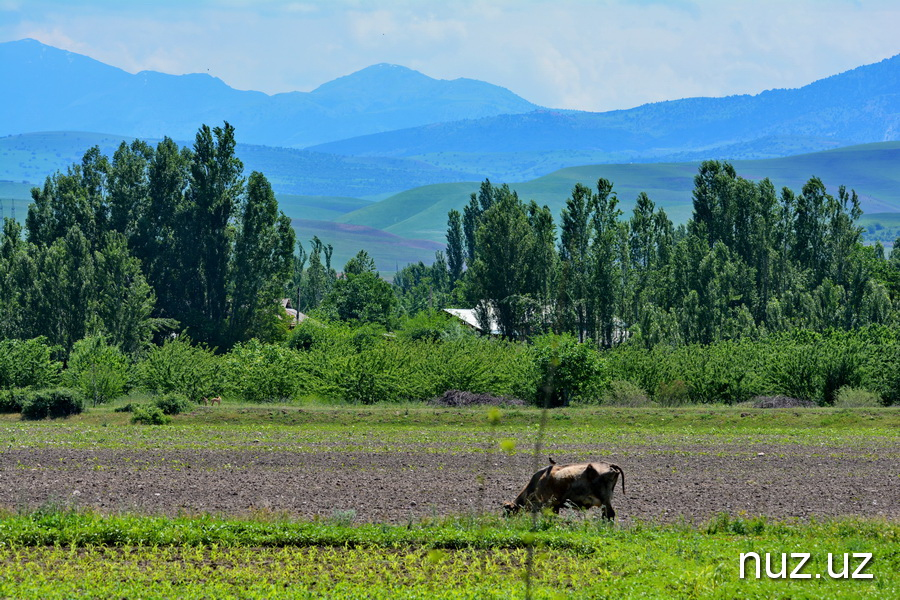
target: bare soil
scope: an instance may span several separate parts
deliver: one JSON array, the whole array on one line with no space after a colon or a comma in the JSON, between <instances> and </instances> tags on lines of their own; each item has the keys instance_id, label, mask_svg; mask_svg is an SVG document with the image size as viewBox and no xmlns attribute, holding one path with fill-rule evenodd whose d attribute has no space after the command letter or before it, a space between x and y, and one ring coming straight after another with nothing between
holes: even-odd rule
<instances>
[{"instance_id":1,"label":"bare soil","mask_svg":"<svg viewBox=\"0 0 900 600\"><path fill-rule=\"evenodd\" d=\"M47 447L38 450L9 448L0 454L0 505L13 509L28 509L51 503L88 507L104 512L133 512L170 515L204 513L241 516L260 510L306 517L351 516L358 521L402 523L429 517L487 512L500 513L501 502L513 499L535 469L531 454L435 452L412 448L407 452L292 452L263 448L258 451L184 450L170 451L76 450ZM688 521L702 522L721 512L765 515L776 519L844 516L852 515L900 520L900 459L895 448L888 446L865 448L781 445L727 445L662 447L632 446L593 448L566 448L570 455L549 448L547 453L560 463L595 459L620 464L626 475L624 495L618 485L613 504L622 520ZM545 466L547 458L544 454L538 467Z\"/></svg>"}]
</instances>

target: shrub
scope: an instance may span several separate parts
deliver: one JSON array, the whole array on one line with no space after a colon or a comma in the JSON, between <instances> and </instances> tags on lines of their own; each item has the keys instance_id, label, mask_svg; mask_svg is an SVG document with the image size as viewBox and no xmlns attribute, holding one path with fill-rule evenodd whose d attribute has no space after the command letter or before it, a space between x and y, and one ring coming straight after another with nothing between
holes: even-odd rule
<instances>
[{"instance_id":1,"label":"shrub","mask_svg":"<svg viewBox=\"0 0 900 600\"><path fill-rule=\"evenodd\" d=\"M170 393L157 398L152 403L157 407L166 415L176 415L191 409L192 406L189 400L183 395L175 393Z\"/></svg>"},{"instance_id":2,"label":"shrub","mask_svg":"<svg viewBox=\"0 0 900 600\"><path fill-rule=\"evenodd\" d=\"M230 396L235 396L246 402L283 402L292 400L297 395L300 388L301 372L301 363L299 353L280 345L266 344L254 339L246 343L238 344L222 359L224 364L226 384Z\"/></svg>"},{"instance_id":3,"label":"shrub","mask_svg":"<svg viewBox=\"0 0 900 600\"><path fill-rule=\"evenodd\" d=\"M221 394L224 386L220 363L221 359L215 356L212 350L202 344L194 346L188 338L183 336L177 339L167 340L162 346L151 349L146 357L137 367L138 380L141 386L148 391L156 394L179 393L193 400L203 397L217 396Z\"/></svg>"},{"instance_id":4,"label":"shrub","mask_svg":"<svg viewBox=\"0 0 900 600\"><path fill-rule=\"evenodd\" d=\"M11 388L13 389L0 390L0 413L17 413L22 412L22 405L26 402L28 395L27 390L20 388Z\"/></svg>"},{"instance_id":5,"label":"shrub","mask_svg":"<svg viewBox=\"0 0 900 600\"><path fill-rule=\"evenodd\" d=\"M57 385L62 364L51 359L51 354L56 348L50 345L43 336L28 340L0 340L0 388L34 388L49 387Z\"/></svg>"},{"instance_id":6,"label":"shrub","mask_svg":"<svg viewBox=\"0 0 900 600\"><path fill-rule=\"evenodd\" d=\"M459 321L443 311L433 310L419 312L413 316L406 318L397 334L401 339L413 341L436 341L458 337L460 326Z\"/></svg>"},{"instance_id":7,"label":"shrub","mask_svg":"<svg viewBox=\"0 0 900 600\"><path fill-rule=\"evenodd\" d=\"M82 413L84 406L84 400L78 391L65 388L55 388L39 390L29 393L27 399L22 406L22 418L26 420L38 420L46 418L64 418L74 414Z\"/></svg>"},{"instance_id":8,"label":"shrub","mask_svg":"<svg viewBox=\"0 0 900 600\"><path fill-rule=\"evenodd\" d=\"M880 395L867 390L848 386L843 386L836 392L834 406L841 408L848 408L879 407L883 405L882 399Z\"/></svg>"},{"instance_id":9,"label":"shrub","mask_svg":"<svg viewBox=\"0 0 900 600\"><path fill-rule=\"evenodd\" d=\"M136 424L155 425L163 425L171 422L171 417L167 416L159 407L155 406L138 406L134 408L130 423Z\"/></svg>"},{"instance_id":10,"label":"shrub","mask_svg":"<svg viewBox=\"0 0 900 600\"><path fill-rule=\"evenodd\" d=\"M690 402L690 391L686 383L683 380L677 379L667 383L663 382L660 383L656 393L656 401L664 406L679 406Z\"/></svg>"},{"instance_id":11,"label":"shrub","mask_svg":"<svg viewBox=\"0 0 900 600\"><path fill-rule=\"evenodd\" d=\"M533 395L537 404L543 404L549 400L549 407L568 406L571 400L591 396L590 391L600 387L601 365L598 353L587 344L579 343L575 337L569 334L558 335L546 334L535 338L531 352L534 364L536 384Z\"/></svg>"},{"instance_id":12,"label":"shrub","mask_svg":"<svg viewBox=\"0 0 900 600\"><path fill-rule=\"evenodd\" d=\"M644 390L629 381L621 380L615 380L610 383L609 388L603 398L603 404L608 406L631 407L641 407L652 406L653 404L648 398Z\"/></svg>"},{"instance_id":13,"label":"shrub","mask_svg":"<svg viewBox=\"0 0 900 600\"><path fill-rule=\"evenodd\" d=\"M325 344L333 333L327 325L311 319L307 319L295 327L288 338L286 344L291 350L298 350L307 351Z\"/></svg>"},{"instance_id":14,"label":"shrub","mask_svg":"<svg viewBox=\"0 0 900 600\"><path fill-rule=\"evenodd\" d=\"M66 384L81 391L86 398L90 399L93 405L104 404L123 395L128 388L130 377L130 366L127 358L118 348L107 344L103 335L87 337L75 343L69 360L68 367L63 376Z\"/></svg>"},{"instance_id":15,"label":"shrub","mask_svg":"<svg viewBox=\"0 0 900 600\"><path fill-rule=\"evenodd\" d=\"M122 406L115 408L114 411L118 413L133 412L139 405L130 402Z\"/></svg>"}]
</instances>

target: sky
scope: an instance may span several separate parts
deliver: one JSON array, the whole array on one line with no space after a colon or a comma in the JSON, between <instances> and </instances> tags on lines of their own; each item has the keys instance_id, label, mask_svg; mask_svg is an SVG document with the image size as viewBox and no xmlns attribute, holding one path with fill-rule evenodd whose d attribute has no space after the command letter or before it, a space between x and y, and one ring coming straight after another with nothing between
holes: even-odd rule
<instances>
[{"instance_id":1,"label":"sky","mask_svg":"<svg viewBox=\"0 0 900 600\"><path fill-rule=\"evenodd\" d=\"M900 53L900 0L887 0L221 0L0 0L0 42L27 38L88 56L131 72L151 70L174 74L199 72L212 74L234 88L267 92L309 91L328 81L378 63L400 64L438 79L473 78L500 85L537 104L547 107L599 111L629 108L647 103L688 97L754 94L772 88L792 88Z\"/></svg>"}]
</instances>

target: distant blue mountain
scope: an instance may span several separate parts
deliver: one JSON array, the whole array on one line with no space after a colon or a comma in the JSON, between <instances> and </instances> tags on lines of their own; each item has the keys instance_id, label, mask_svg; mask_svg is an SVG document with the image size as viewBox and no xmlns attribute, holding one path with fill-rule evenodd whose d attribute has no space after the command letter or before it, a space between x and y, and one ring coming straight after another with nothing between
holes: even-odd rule
<instances>
[{"instance_id":1,"label":"distant blue mountain","mask_svg":"<svg viewBox=\"0 0 900 600\"><path fill-rule=\"evenodd\" d=\"M219 79L203 73L177 76L148 71L132 74L83 56L28 39L0 44L0 76L6 92L0 95L0 135L47 131L81 131L104 132L143 138L169 137L191 140L200 124L219 124L226 119L236 127L240 143L288 147L303 147L328 141L444 121L532 111L538 107L503 88L471 79L437 80L401 66L380 64L325 84L310 93L294 92L270 96L260 92L234 90Z\"/></svg>"},{"instance_id":2,"label":"distant blue mountain","mask_svg":"<svg viewBox=\"0 0 900 600\"><path fill-rule=\"evenodd\" d=\"M688 160L704 158L768 158L853 144L900 140L900 55L824 79L798 89L771 90L752 96L746 95L717 98L694 98L649 104L628 110L599 113L541 110L523 114L506 114L474 120L438 123L329 143L310 148L319 152L369 156L425 156L439 152L497 154L571 151L592 152L597 162ZM605 152L612 160L602 160Z\"/></svg>"}]
</instances>

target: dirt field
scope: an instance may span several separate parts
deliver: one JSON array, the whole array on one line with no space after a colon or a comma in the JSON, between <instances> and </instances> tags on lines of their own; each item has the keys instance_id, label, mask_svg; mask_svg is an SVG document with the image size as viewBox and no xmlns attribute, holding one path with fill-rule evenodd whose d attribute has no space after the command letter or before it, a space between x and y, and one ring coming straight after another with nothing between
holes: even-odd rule
<instances>
[{"instance_id":1,"label":"dirt field","mask_svg":"<svg viewBox=\"0 0 900 600\"><path fill-rule=\"evenodd\" d=\"M96 508L103 512L133 511L155 514L192 514L200 512L240 515L257 510L284 512L293 516L335 516L340 511L355 511L355 520L402 523L411 519L484 511L500 512L500 503L513 499L532 473L533 457L529 454L442 452L440 445L421 448L412 443L403 449L384 452L285 451L276 449L225 451L216 449L131 451L102 449L8 448L0 452L0 505L13 509L32 508L50 502ZM622 446L546 448L540 467L549 455L559 462L598 460L618 463L626 472L625 495L618 486L613 503L621 519L703 521L720 512L759 514L777 518L856 515L900 520L900 459L891 439L856 447L748 443L662 447Z\"/></svg>"}]
</instances>

